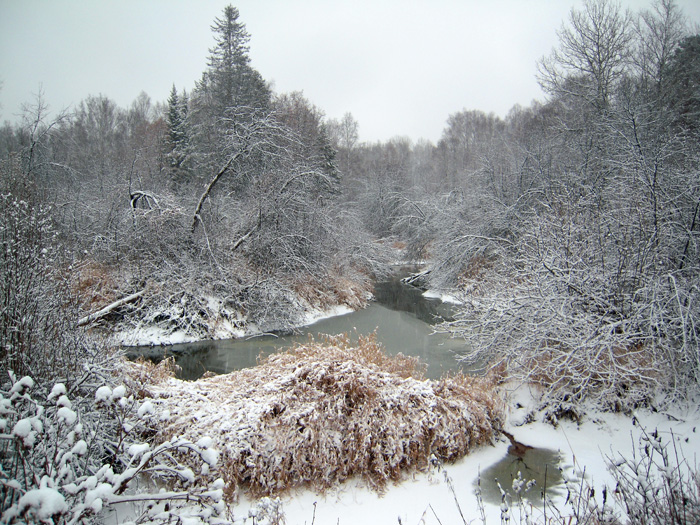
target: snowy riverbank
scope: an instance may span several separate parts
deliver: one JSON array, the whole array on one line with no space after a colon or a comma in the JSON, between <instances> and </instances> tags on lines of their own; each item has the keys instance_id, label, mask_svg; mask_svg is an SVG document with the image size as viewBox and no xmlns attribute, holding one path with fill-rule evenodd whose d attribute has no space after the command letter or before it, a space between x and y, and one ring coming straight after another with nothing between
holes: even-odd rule
<instances>
[{"instance_id":1,"label":"snowy riverbank","mask_svg":"<svg viewBox=\"0 0 700 525\"><path fill-rule=\"evenodd\" d=\"M121 346L163 346L193 342L203 339L200 335L180 329L165 328L155 324L139 324L139 325L118 330L111 337L112 341ZM235 339L259 335L263 332L257 324L248 322L237 313L222 309L218 300L211 298L208 302L211 307L212 326L206 338L216 340ZM315 307L307 304L304 305L300 323L296 327L308 326L327 318L344 315L355 310L344 304L339 304L324 308Z\"/></svg>"},{"instance_id":2,"label":"snowy riverbank","mask_svg":"<svg viewBox=\"0 0 700 525\"><path fill-rule=\"evenodd\" d=\"M392 523L436 525L464 523L460 511L467 523L481 523L481 514L474 494L478 474L506 456L509 442L502 438L493 446L482 447L455 463L444 467L444 472L416 473L401 483L388 486L385 494L379 494L358 482L349 482L321 494L308 490L297 490L280 498L287 525L318 524L388 524ZM631 416L590 411L580 424L565 420L554 426L540 421L521 424L524 416L530 411L532 399L522 387L511 395L511 412L506 428L524 445L561 451L563 473L571 479L584 478L596 491L598 500L605 485L612 491L616 484L607 467L606 457L632 457L633 451L639 444L643 427L649 433L655 430L668 442L673 438L678 451L691 467L695 468L700 450L700 414L697 408L677 408L672 412L653 412L647 409L636 412L635 417L641 424L635 425ZM501 505L486 502L484 506L486 523L501 523ZM259 503L244 498L235 508L236 517L243 519ZM566 491L560 490L554 502L564 516L572 513L565 503ZM518 523L520 515L517 509L512 509L513 521ZM454 486L454 495L445 480L446 473ZM505 489L510 489L511 480L501 480ZM541 510L533 509L534 516L541 518ZM535 486L532 490L538 494L541 489ZM608 505L616 498L610 497Z\"/></svg>"}]
</instances>

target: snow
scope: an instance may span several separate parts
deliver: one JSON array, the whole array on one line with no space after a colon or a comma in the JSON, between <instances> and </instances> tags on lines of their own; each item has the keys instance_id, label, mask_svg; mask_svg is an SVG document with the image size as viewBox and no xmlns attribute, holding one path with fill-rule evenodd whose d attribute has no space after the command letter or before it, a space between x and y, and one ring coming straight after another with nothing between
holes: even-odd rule
<instances>
[{"instance_id":1,"label":"snow","mask_svg":"<svg viewBox=\"0 0 700 525\"><path fill-rule=\"evenodd\" d=\"M303 322L303 326L310 326L322 320L333 317L345 315L353 312L353 309L343 304L323 310L319 309L312 309L306 312L305 317Z\"/></svg>"},{"instance_id":2,"label":"snow","mask_svg":"<svg viewBox=\"0 0 700 525\"><path fill-rule=\"evenodd\" d=\"M71 453L81 456L86 454L88 452L88 448L87 443L83 440L79 440L73 447L71 450Z\"/></svg>"},{"instance_id":3,"label":"snow","mask_svg":"<svg viewBox=\"0 0 700 525\"><path fill-rule=\"evenodd\" d=\"M15 436L23 440L24 445L29 448L33 447L35 442L36 434L33 429L33 426L31 418L25 418L20 420L14 425L12 433Z\"/></svg>"},{"instance_id":4,"label":"snow","mask_svg":"<svg viewBox=\"0 0 700 525\"><path fill-rule=\"evenodd\" d=\"M217 450L211 448L207 448L202 451L201 456L203 461L208 465L212 467L216 466L218 462L219 454Z\"/></svg>"},{"instance_id":5,"label":"snow","mask_svg":"<svg viewBox=\"0 0 700 525\"><path fill-rule=\"evenodd\" d=\"M27 376L24 376L18 381L13 385L9 392L10 396L23 393L25 389L30 389L34 387L34 382L32 378Z\"/></svg>"},{"instance_id":6,"label":"snow","mask_svg":"<svg viewBox=\"0 0 700 525\"><path fill-rule=\"evenodd\" d=\"M314 515L316 523L398 523L420 523L426 525L461 523L460 508L467 522L481 523L475 492L477 475L506 456L509 443L503 439L491 446L481 447L455 463L444 467L444 472L415 473L411 478L400 483L387 486L385 493L379 494L359 481L353 480L320 494L312 490L301 489L281 496L286 523L311 523ZM604 485L615 488L614 480L607 467L606 458L621 453L629 458L641 432L640 425L633 425L632 416L591 411L580 424L570 421L560 421L556 427L540 421L523 424L520 412L532 407L532 403L526 404L528 392L516 392L509 400L510 411L518 415L518 419L509 419L505 427L521 442L527 445L561 451L564 474L577 481L583 476L599 494ZM665 412L639 411L634 415L648 431L655 429L670 439L673 434L678 452L694 466L700 454L700 410L696 405ZM485 502L484 507L487 523L501 523L501 510L499 504ZM238 517L256 508L257 501L244 497L233 510ZM558 508L564 512L566 492L562 490L556 498ZM454 486L454 495L445 480L446 472ZM511 480L504 480L504 488L511 488Z\"/></svg>"},{"instance_id":7,"label":"snow","mask_svg":"<svg viewBox=\"0 0 700 525\"><path fill-rule=\"evenodd\" d=\"M212 438L208 436L205 436L198 440L196 444L200 447L204 448L208 448L212 446L214 442Z\"/></svg>"},{"instance_id":8,"label":"snow","mask_svg":"<svg viewBox=\"0 0 700 525\"><path fill-rule=\"evenodd\" d=\"M424 298L431 299L438 299L443 302L458 305L464 304L461 300L452 295L435 290L427 290L422 294Z\"/></svg>"},{"instance_id":9,"label":"snow","mask_svg":"<svg viewBox=\"0 0 700 525\"><path fill-rule=\"evenodd\" d=\"M169 345L193 342L199 338L187 334L185 331L180 330L171 332L165 329L155 326L144 326L125 331L117 332L114 337L119 344L126 346L150 346Z\"/></svg>"},{"instance_id":10,"label":"snow","mask_svg":"<svg viewBox=\"0 0 700 525\"><path fill-rule=\"evenodd\" d=\"M150 449L150 445L146 443L141 444L134 444L129 447L128 452L130 456L138 457L144 454Z\"/></svg>"},{"instance_id":11,"label":"snow","mask_svg":"<svg viewBox=\"0 0 700 525\"><path fill-rule=\"evenodd\" d=\"M32 517L39 521L50 521L53 515L62 514L68 512L68 506L64 498L57 490L46 487L40 488L27 491L20 499L18 505L18 513L26 513L27 517Z\"/></svg>"},{"instance_id":12,"label":"snow","mask_svg":"<svg viewBox=\"0 0 700 525\"><path fill-rule=\"evenodd\" d=\"M137 412L138 418L143 418L146 414L150 415L154 413L154 408L152 402L149 400L147 400L142 403Z\"/></svg>"},{"instance_id":13,"label":"snow","mask_svg":"<svg viewBox=\"0 0 700 525\"><path fill-rule=\"evenodd\" d=\"M63 421L69 425L73 425L77 419L77 415L74 411L64 406L58 409L57 414L59 421Z\"/></svg>"},{"instance_id":14,"label":"snow","mask_svg":"<svg viewBox=\"0 0 700 525\"><path fill-rule=\"evenodd\" d=\"M62 396L67 394L65 393L67 393L65 385L62 383L56 383L52 389L52 390L47 399L50 400L56 397Z\"/></svg>"},{"instance_id":15,"label":"snow","mask_svg":"<svg viewBox=\"0 0 700 525\"><path fill-rule=\"evenodd\" d=\"M107 386L102 386L97 389L95 394L95 398L96 402L105 402L111 399L112 393L112 389Z\"/></svg>"},{"instance_id":16,"label":"snow","mask_svg":"<svg viewBox=\"0 0 700 525\"><path fill-rule=\"evenodd\" d=\"M57 405L63 407L72 408L72 404L68 397L65 395L60 395L59 399L56 402Z\"/></svg>"},{"instance_id":17,"label":"snow","mask_svg":"<svg viewBox=\"0 0 700 525\"><path fill-rule=\"evenodd\" d=\"M118 385L120 386L115 387L112 392L111 397L112 400L118 400L122 398L126 395L126 387L123 385Z\"/></svg>"}]
</instances>

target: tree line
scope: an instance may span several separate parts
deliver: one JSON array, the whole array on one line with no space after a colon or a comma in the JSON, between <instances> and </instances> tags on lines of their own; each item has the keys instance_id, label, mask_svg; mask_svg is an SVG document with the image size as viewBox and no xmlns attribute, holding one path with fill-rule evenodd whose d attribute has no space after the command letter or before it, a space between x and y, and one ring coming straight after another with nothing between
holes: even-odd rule
<instances>
[{"instance_id":1,"label":"tree line","mask_svg":"<svg viewBox=\"0 0 700 525\"><path fill-rule=\"evenodd\" d=\"M220 301L219 313L235 324L241 315L264 330L294 326L304 313L297 299L311 287L338 298L345 279L365 283L386 273L391 248L401 247L404 259L430 261L429 286L460 291L466 301L455 321L441 326L468 341L468 361L541 384L562 410L591 395L613 409L648 400L656 388L670 385L680 395L697 382L700 364L697 327L700 184L698 177L700 38L672 0L658 0L650 8L634 14L607 0L590 0L572 11L558 33L559 45L538 63L538 79L547 95L544 100L513 108L504 118L466 108L449 116L438 144L398 137L382 143L359 143L358 124L349 112L340 120L330 119L301 93L276 94L250 63L248 34L237 9L229 5L212 26L214 40L203 75L190 92L174 87L163 105L142 94L126 109L104 96L87 97L74 112L49 119L41 96L27 108L23 124L0 128L0 190L44 220L62 249L47 265L79 276L69 285L82 315L146 289L137 302L120 305L119 315L133 325L164 324L204 338L211 333L206 304L212 296ZM3 210L21 220L8 201Z\"/></svg>"}]
</instances>

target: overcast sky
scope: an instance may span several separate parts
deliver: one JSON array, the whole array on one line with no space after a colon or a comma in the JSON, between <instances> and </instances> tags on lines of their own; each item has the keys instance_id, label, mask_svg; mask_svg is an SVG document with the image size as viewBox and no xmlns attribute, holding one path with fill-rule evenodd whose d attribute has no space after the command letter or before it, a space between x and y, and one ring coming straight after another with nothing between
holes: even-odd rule
<instances>
[{"instance_id":1,"label":"overcast sky","mask_svg":"<svg viewBox=\"0 0 700 525\"><path fill-rule=\"evenodd\" d=\"M478 109L504 116L514 104L526 105L543 97L535 78L536 60L556 46L556 32L573 6L581 6L581 0L236 0L0 0L0 120L16 121L23 102L31 102L41 87L52 110L75 107L85 96L103 94L125 108L144 90L155 101L165 102L173 83L180 89L191 90L205 68L209 48L214 45L210 25L230 2L236 7L251 36L250 49L252 64L279 92L302 90L307 98L334 119L350 111L359 123L361 141L387 140L395 135L437 142L449 114L465 109ZM700 21L700 1L677 0L686 14L695 22ZM622 0L633 10L651 5L645 0Z\"/></svg>"}]
</instances>

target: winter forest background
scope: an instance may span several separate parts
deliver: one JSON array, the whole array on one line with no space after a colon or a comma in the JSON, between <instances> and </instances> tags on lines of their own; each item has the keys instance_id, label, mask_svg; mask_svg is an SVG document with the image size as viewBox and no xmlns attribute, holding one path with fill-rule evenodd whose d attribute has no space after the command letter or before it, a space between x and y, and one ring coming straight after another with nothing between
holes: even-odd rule
<instances>
[{"instance_id":1,"label":"winter forest background","mask_svg":"<svg viewBox=\"0 0 700 525\"><path fill-rule=\"evenodd\" d=\"M514 106L505 118L466 109L450 114L438 144L401 139L361 144L355 118L330 119L301 93L275 93L250 62L244 12L228 6L212 25L213 44L203 74L190 91L174 85L168 101L154 102L144 93L124 109L104 95L87 97L73 112L50 116L40 93L28 103L22 122L0 127L0 496L5 524L42 511L71 523L100 513L104 506L126 500L126 487L148 468L187 482L183 456L197 457L203 473L216 465L213 449L195 439L155 443L149 452L130 448L135 439L148 442L150 407L139 400L133 377L127 375L113 334L150 326L200 339L255 328L265 331L298 327L307 308L361 307L376 280L388 274L394 259L428 262L428 287L459 295L464 301L455 320L439 326L466 341L467 359L502 377L540 384L543 401L557 417L578 414L582 401L622 413L650 402L688 400L697 392L700 369L700 35L671 0L661 0L633 14L606 0L590 0L563 23L556 49L538 63L538 78L548 97L527 107ZM225 492L215 480L189 495L202 505L201 520L221 516ZM97 498L90 477L108 486ZM184 493L173 487L170 497L176 502Z\"/></svg>"}]
</instances>

